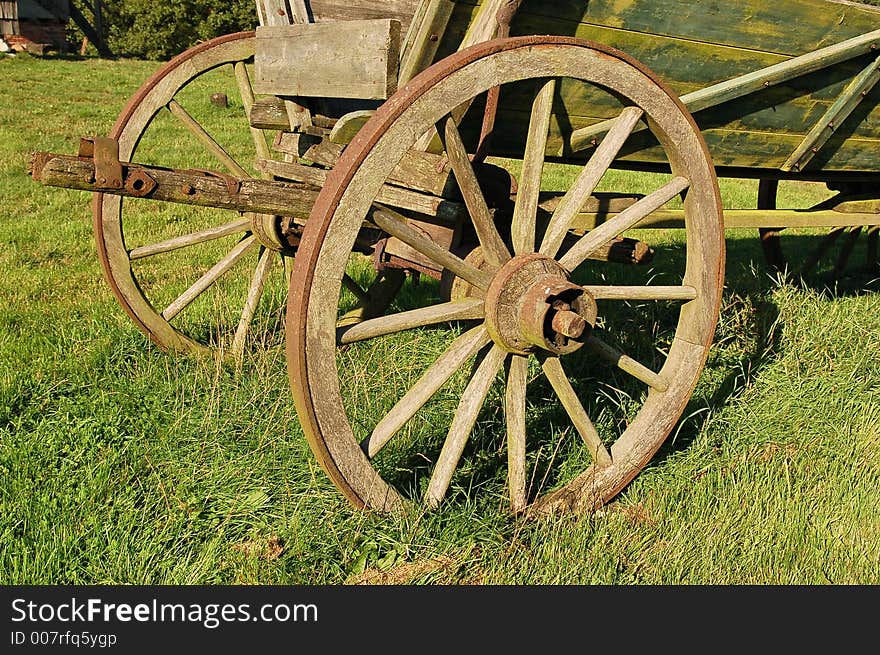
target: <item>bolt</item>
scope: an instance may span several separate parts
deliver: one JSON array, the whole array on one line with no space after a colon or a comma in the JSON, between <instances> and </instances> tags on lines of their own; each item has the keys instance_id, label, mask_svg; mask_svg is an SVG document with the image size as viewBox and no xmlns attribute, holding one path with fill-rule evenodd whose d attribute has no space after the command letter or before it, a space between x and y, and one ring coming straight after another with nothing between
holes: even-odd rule
<instances>
[{"instance_id":1,"label":"bolt","mask_svg":"<svg viewBox=\"0 0 880 655\"><path fill-rule=\"evenodd\" d=\"M432 42L436 42L439 40L439 36L436 34L431 34L429 38L430 41Z\"/></svg>"},{"instance_id":2,"label":"bolt","mask_svg":"<svg viewBox=\"0 0 880 655\"><path fill-rule=\"evenodd\" d=\"M554 315L552 322L552 327L554 331L572 339L577 339L583 334L587 326L587 322L582 317L576 313L571 311L561 311Z\"/></svg>"},{"instance_id":3,"label":"bolt","mask_svg":"<svg viewBox=\"0 0 880 655\"><path fill-rule=\"evenodd\" d=\"M771 82L768 80L763 82L763 86L766 88L771 86Z\"/></svg>"}]
</instances>

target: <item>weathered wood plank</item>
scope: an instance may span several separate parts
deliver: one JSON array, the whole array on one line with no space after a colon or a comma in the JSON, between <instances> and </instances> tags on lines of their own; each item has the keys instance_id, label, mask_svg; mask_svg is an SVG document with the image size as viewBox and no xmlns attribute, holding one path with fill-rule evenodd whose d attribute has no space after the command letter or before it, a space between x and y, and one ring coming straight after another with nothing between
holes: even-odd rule
<instances>
[{"instance_id":1,"label":"weathered wood plank","mask_svg":"<svg viewBox=\"0 0 880 655\"><path fill-rule=\"evenodd\" d=\"M843 62L871 52L880 46L880 29L869 33L817 51L812 52L747 73L681 96L682 102L694 113L727 103L806 74L825 70ZM571 139L573 151L585 147L591 136L602 133L602 124L574 132Z\"/></svg>"},{"instance_id":2,"label":"weathered wood plank","mask_svg":"<svg viewBox=\"0 0 880 655\"><path fill-rule=\"evenodd\" d=\"M863 101L880 78L880 58L878 58L850 83L835 103L831 106L810 131L795 151L783 165L782 169L786 171L803 169L833 134L836 129L843 124L849 116Z\"/></svg>"},{"instance_id":3,"label":"weathered wood plank","mask_svg":"<svg viewBox=\"0 0 880 655\"><path fill-rule=\"evenodd\" d=\"M257 0L257 9L260 26L287 26L291 24L305 24L309 23L308 9L305 4L305 0ZM312 125L310 108L289 97L284 100L284 106L288 116L288 122L292 129L306 128Z\"/></svg>"},{"instance_id":4,"label":"weathered wood plank","mask_svg":"<svg viewBox=\"0 0 880 655\"><path fill-rule=\"evenodd\" d=\"M385 184L376 199L377 202L398 208L430 216L436 216L454 222L467 216L466 208L459 203L450 201L440 197L425 194L406 188ZM259 159L256 162L256 168L261 171L281 178L310 185L319 188L324 186L329 172L325 169L289 162Z\"/></svg>"},{"instance_id":5,"label":"weathered wood plank","mask_svg":"<svg viewBox=\"0 0 880 655\"><path fill-rule=\"evenodd\" d=\"M308 0L315 22L330 22L388 18L398 20L401 24L404 31L408 28L420 0Z\"/></svg>"},{"instance_id":6,"label":"weathered wood plank","mask_svg":"<svg viewBox=\"0 0 880 655\"><path fill-rule=\"evenodd\" d=\"M447 159L439 155L410 150L388 178L388 183L443 197L449 197L455 186L450 174L451 167ZM328 140L307 135L284 133L278 136L273 147L280 152L292 155L298 158L330 168L335 166L344 149L342 145L333 143Z\"/></svg>"},{"instance_id":7,"label":"weathered wood plank","mask_svg":"<svg viewBox=\"0 0 880 655\"><path fill-rule=\"evenodd\" d=\"M732 129L708 124L700 127L716 166L762 169L778 169L802 141L804 133L791 133L762 130ZM848 135L849 129L845 123L804 170L880 172L880 161L875 154L880 148L880 138L866 138ZM529 114L518 112L511 114L503 110L499 116L492 153L499 156L521 158L524 147L524 130ZM593 150L572 154L561 134L570 134L572 127L586 126L598 122L599 118L567 117L571 121L561 126L557 116L551 122L548 143L548 157L563 157L570 162L585 161ZM665 158L654 140L638 133L633 135L622 150L619 161L655 163L665 163ZM464 138L473 138L473 133L463 129ZM475 130L478 126L470 125Z\"/></svg>"},{"instance_id":8,"label":"weathered wood plank","mask_svg":"<svg viewBox=\"0 0 880 655\"><path fill-rule=\"evenodd\" d=\"M329 134L329 140L334 143L346 145L351 142L358 132L375 113L375 110L358 110L360 111L351 112L341 117Z\"/></svg>"},{"instance_id":9,"label":"weathered wood plank","mask_svg":"<svg viewBox=\"0 0 880 655\"><path fill-rule=\"evenodd\" d=\"M417 74L426 68L433 62L440 45L440 40L445 31L456 5L450 0L425 0L420 8L420 13L407 36L407 40L402 53L399 79L401 84L405 84Z\"/></svg>"},{"instance_id":10,"label":"weathered wood plank","mask_svg":"<svg viewBox=\"0 0 880 655\"><path fill-rule=\"evenodd\" d=\"M880 26L880 12L874 8L825 0L785 0L774 4L750 0L734 3L687 3L682 0L655 0L637 3L603 0L587 3L571 0L559 3L525 2L513 24L513 34L565 34L598 41L621 49L651 67L680 96L702 88L871 31ZM726 160L733 166L779 167L852 79L868 64L867 60L858 60L793 80L779 87L772 87L696 115L701 128L728 130L709 145L713 155ZM565 80L560 86L551 132L564 133L595 122L586 118L608 118L620 112L611 99L601 100L596 92ZM843 131L857 137L880 138L880 90L874 88ZM438 57L451 53L474 17L476 2L458 2ZM850 155L836 154L833 142L824 161L818 160L810 167L834 170L878 170L880 163L854 164ZM801 135L792 146L786 136L785 155L773 154L773 162L766 161L762 141L776 138L775 133ZM502 98L502 111L527 111L527 103ZM761 133L761 137L737 136L735 153L729 132ZM518 147L506 149L521 157L524 145L520 136ZM516 131L524 133L526 116L520 115ZM740 149L747 142L759 148L750 152ZM561 146L553 155L571 156ZM799 29L790 29L794 15Z\"/></svg>"},{"instance_id":11,"label":"weathered wood plank","mask_svg":"<svg viewBox=\"0 0 880 655\"><path fill-rule=\"evenodd\" d=\"M713 44L773 52L790 56L821 48L876 28L880 20L880 9L859 3L831 0L780 0L771 3L764 0L738 0L734 2L691 2L687 0L653 0L638 2L623 0L558 0L552 3L526 0L514 22L514 34L543 33L532 28L543 18L553 18L568 24L593 24L615 29L667 36ZM475 0L459 0L460 5L478 5ZM557 33L572 34L570 27L568 31Z\"/></svg>"},{"instance_id":12,"label":"weathered wood plank","mask_svg":"<svg viewBox=\"0 0 880 655\"><path fill-rule=\"evenodd\" d=\"M351 21L338 23L261 27L257 29L254 88L256 92L278 95L335 98L386 99L396 91L401 27L399 21L389 19Z\"/></svg>"}]
</instances>

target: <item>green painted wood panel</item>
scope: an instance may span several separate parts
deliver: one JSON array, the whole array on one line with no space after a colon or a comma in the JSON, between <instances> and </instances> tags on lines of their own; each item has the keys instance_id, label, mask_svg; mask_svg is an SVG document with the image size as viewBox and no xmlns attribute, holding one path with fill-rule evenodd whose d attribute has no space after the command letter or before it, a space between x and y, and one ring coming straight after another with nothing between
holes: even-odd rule
<instances>
[{"instance_id":1,"label":"green painted wood panel","mask_svg":"<svg viewBox=\"0 0 880 655\"><path fill-rule=\"evenodd\" d=\"M832 0L739 0L698 2L681 0L525 0L513 26L512 34L549 34L572 35L614 46L645 63L680 95L768 66L795 56L880 28L880 8ZM781 165L854 76L871 61L867 56L695 114L717 165L773 167ZM872 92L808 169L880 171L880 87ZM620 106L603 94L569 82L560 86L556 103L556 129L563 132L615 115ZM472 18L478 2L459 0L437 57L454 52ZM502 103L512 120L527 121L530 90L514 91L505 96ZM523 123L506 128L510 134L526 128ZM646 162L655 157L645 151Z\"/></svg>"}]
</instances>

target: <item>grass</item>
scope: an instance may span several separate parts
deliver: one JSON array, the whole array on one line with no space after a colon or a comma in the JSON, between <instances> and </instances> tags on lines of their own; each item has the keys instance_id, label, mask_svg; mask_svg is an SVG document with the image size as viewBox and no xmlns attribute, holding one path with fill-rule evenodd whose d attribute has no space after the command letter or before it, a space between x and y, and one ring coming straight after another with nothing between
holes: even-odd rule
<instances>
[{"instance_id":1,"label":"grass","mask_svg":"<svg viewBox=\"0 0 880 655\"><path fill-rule=\"evenodd\" d=\"M880 328L880 296L853 289L844 293L780 283L763 268L758 241L752 231L728 231L725 299L710 359L683 420L655 459L613 503L593 515L530 521L512 518L503 510L504 452L497 435L501 415L485 412L462 471L441 511L391 518L354 511L319 468L304 439L290 398L284 354L268 327L270 348L254 348L242 371L162 353L137 330L115 301L102 277L92 236L89 197L83 193L39 186L25 175L29 151L75 152L79 136L105 134L127 98L154 69L154 63L20 57L0 59L0 195L6 210L0 234L0 584L172 583L341 584L347 582L522 584L839 584L880 582L880 369L876 355ZM344 379L364 427L395 402L394 385L413 379L428 358L447 343L436 331L425 330L341 353L353 372ZM540 402L547 390L536 380L531 420L551 426L545 444L561 443L557 464L560 478L578 471L584 462L563 417L546 412ZM431 438L455 408L463 379L456 381L410 424L402 441ZM627 380L599 376L608 394L589 408L604 431L603 407L627 403ZM754 202L754 182L721 181L726 205L746 208ZM671 254L654 265L659 276L681 263L674 233L650 236ZM809 205L825 192L814 186L787 185L786 203ZM416 306L435 290L428 282L405 290L398 307ZM651 180L630 175L608 180L608 189L634 191ZM548 188L568 180L572 171L560 166L547 175ZM640 349L637 324L618 335ZM184 216L164 209L149 209L172 218ZM181 284L194 271L180 270Z\"/></svg>"}]
</instances>

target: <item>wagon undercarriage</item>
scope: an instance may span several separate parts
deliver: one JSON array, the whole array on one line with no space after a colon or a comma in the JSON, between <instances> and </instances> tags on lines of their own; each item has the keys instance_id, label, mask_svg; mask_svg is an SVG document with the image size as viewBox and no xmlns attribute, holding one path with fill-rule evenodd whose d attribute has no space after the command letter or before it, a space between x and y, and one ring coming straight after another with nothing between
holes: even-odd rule
<instances>
[{"instance_id":1,"label":"wagon undercarriage","mask_svg":"<svg viewBox=\"0 0 880 655\"><path fill-rule=\"evenodd\" d=\"M876 272L880 195L873 123L880 75L880 30L871 29L679 95L665 79L623 52L594 42L568 36L518 36L555 23L535 3L489 0L478 5L438 0L413 3L408 31L388 16L340 23L308 22L342 12L337 4L259 1L262 28L201 44L161 68L130 101L108 138L84 140L77 157L35 152L31 174L42 183L95 192L95 231L104 270L117 297L138 326L163 348L241 358L253 343L256 322L270 320L260 308L285 294L288 366L298 414L312 449L331 479L355 505L391 510L418 498L435 507L479 461L468 442L506 451L506 485L512 510L589 509L608 501L647 464L684 412L709 352L721 298L725 228L758 228L768 263L781 272L807 274L836 246L833 274L845 275L858 245L868 260L857 266ZM776 208L777 184L784 179L825 181L838 194L807 210ZM238 119L186 109L224 73L241 103ZM740 175L761 180L757 207L722 210L717 176ZM387 356L401 348L418 350L407 369L371 385L356 356ZM768 126L763 147L752 123L776 105L785 116L800 108L806 95L813 100L797 131ZM829 228L817 251L796 258L785 245L786 228ZM650 191L605 190L601 185L616 168L653 172ZM579 173L559 192L544 189L545 161L582 164ZM419 419L420 412L445 404L445 436ZM847 7L851 21L876 25L880 12ZM237 287L228 282L231 270L251 258L251 272ZM227 147L229 129L250 133L244 144ZM420 277L432 280L419 295L407 291ZM553 469L560 448L567 453L563 470ZM309 57L320 66L291 66ZM660 24L656 39L671 39Z\"/></svg>"}]
</instances>

